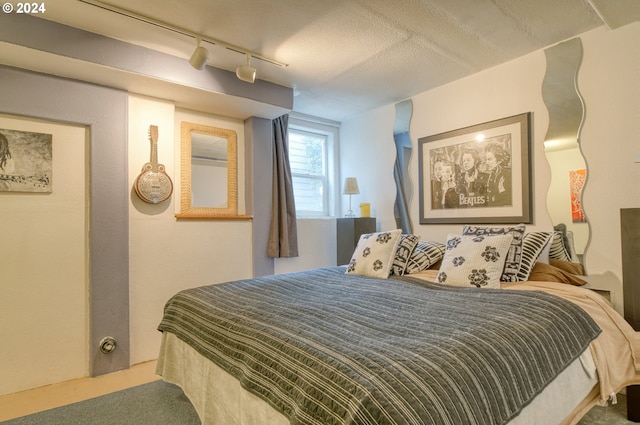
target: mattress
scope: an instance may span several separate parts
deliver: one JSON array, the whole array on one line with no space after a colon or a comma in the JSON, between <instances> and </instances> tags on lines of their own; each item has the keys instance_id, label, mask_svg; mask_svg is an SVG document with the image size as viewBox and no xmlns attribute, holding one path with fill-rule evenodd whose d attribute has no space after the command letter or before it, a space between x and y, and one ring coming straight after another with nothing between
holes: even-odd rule
<instances>
[{"instance_id":1,"label":"mattress","mask_svg":"<svg viewBox=\"0 0 640 425\"><path fill-rule=\"evenodd\" d=\"M289 420L265 401L242 387L239 381L170 332L164 332L156 373L166 381L179 386L192 403L203 425L289 425ZM579 358L575 360L561 373L527 406L507 425L544 424L569 424L577 422L582 415L579 408L584 400L591 401L597 393L597 376L589 348Z\"/></svg>"}]
</instances>

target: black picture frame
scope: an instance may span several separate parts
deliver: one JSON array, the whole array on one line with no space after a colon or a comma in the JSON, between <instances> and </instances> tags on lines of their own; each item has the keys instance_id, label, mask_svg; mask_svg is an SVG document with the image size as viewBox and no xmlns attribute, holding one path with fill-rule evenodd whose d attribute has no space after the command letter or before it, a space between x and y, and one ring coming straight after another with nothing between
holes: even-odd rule
<instances>
[{"instance_id":1,"label":"black picture frame","mask_svg":"<svg viewBox=\"0 0 640 425\"><path fill-rule=\"evenodd\" d=\"M531 223L532 217L531 140L530 133L532 112L512 116L418 139L419 158L419 224L462 224Z\"/></svg>"}]
</instances>

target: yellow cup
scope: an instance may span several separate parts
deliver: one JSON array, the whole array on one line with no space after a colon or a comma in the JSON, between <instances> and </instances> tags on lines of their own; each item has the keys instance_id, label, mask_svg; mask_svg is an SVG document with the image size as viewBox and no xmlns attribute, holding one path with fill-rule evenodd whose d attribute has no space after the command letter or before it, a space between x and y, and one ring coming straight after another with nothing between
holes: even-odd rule
<instances>
[{"instance_id":1,"label":"yellow cup","mask_svg":"<svg viewBox=\"0 0 640 425\"><path fill-rule=\"evenodd\" d=\"M370 203L361 203L360 206L360 216L363 217L370 217Z\"/></svg>"}]
</instances>

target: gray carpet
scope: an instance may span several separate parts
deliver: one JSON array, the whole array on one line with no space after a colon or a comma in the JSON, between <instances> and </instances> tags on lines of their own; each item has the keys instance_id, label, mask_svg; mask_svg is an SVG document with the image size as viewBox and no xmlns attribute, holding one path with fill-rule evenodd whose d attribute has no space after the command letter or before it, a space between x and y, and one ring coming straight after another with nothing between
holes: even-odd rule
<instances>
[{"instance_id":1,"label":"gray carpet","mask_svg":"<svg viewBox=\"0 0 640 425\"><path fill-rule=\"evenodd\" d=\"M194 409L179 387L162 381L157 381L103 396L0 423L2 425L146 425L199 425L200 421ZM618 404L607 408L595 407L577 425L630 425L634 423L626 420L626 397L618 395Z\"/></svg>"},{"instance_id":2,"label":"gray carpet","mask_svg":"<svg viewBox=\"0 0 640 425\"><path fill-rule=\"evenodd\" d=\"M619 394L617 396L618 403L615 405L611 405L607 407L601 407L597 406L592 408L589 412L577 425L629 425L638 424L627 420L627 411L626 396Z\"/></svg>"},{"instance_id":3,"label":"gray carpet","mask_svg":"<svg viewBox=\"0 0 640 425\"><path fill-rule=\"evenodd\" d=\"M193 407L180 388L160 380L149 383L103 396L0 423L4 425L141 425L199 425L200 421Z\"/></svg>"}]
</instances>

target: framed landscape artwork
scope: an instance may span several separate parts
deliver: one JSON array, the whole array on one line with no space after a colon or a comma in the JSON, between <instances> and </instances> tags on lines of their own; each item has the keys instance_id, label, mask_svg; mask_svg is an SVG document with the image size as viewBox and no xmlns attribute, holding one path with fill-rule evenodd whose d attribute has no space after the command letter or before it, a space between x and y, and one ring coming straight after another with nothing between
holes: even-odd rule
<instances>
[{"instance_id":1,"label":"framed landscape artwork","mask_svg":"<svg viewBox=\"0 0 640 425\"><path fill-rule=\"evenodd\" d=\"M418 139L419 165L420 224L436 224L451 223L472 224L495 223L530 223L532 218L531 204L530 124L531 112Z\"/></svg>"},{"instance_id":2,"label":"framed landscape artwork","mask_svg":"<svg viewBox=\"0 0 640 425\"><path fill-rule=\"evenodd\" d=\"M0 192L52 192L52 135L4 128L0 128Z\"/></svg>"}]
</instances>

